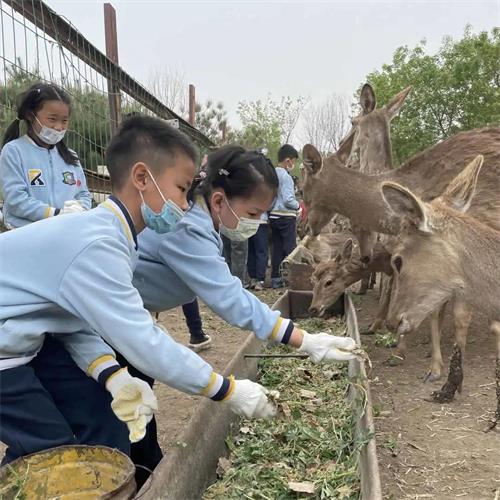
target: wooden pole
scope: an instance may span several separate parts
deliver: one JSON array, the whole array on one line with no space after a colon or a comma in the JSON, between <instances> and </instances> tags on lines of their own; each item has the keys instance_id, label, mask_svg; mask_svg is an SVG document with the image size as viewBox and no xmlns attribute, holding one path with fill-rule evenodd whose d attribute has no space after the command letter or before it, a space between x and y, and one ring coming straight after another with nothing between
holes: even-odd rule
<instances>
[{"instance_id":1,"label":"wooden pole","mask_svg":"<svg viewBox=\"0 0 500 500\"><path fill-rule=\"evenodd\" d=\"M118 54L116 15L116 11L110 3L104 3L104 10L105 32L106 53L107 57L117 65L119 61ZM115 78L111 77L107 79L108 91L108 97L110 114L111 134L114 135L121 122L121 98L119 81Z\"/></svg>"},{"instance_id":2,"label":"wooden pole","mask_svg":"<svg viewBox=\"0 0 500 500\"><path fill-rule=\"evenodd\" d=\"M195 125L195 108L196 104L195 95L195 86L189 83L189 124L194 127Z\"/></svg>"},{"instance_id":3,"label":"wooden pole","mask_svg":"<svg viewBox=\"0 0 500 500\"><path fill-rule=\"evenodd\" d=\"M221 137L222 142L220 143L224 144L226 143L227 129L227 125L226 121L223 121L221 125L222 139Z\"/></svg>"}]
</instances>

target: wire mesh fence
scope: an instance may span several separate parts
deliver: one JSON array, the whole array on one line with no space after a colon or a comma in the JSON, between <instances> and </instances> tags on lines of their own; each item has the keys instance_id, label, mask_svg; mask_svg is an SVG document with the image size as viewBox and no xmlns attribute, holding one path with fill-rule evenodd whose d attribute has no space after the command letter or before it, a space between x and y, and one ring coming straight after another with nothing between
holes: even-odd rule
<instances>
[{"instance_id":1,"label":"wire mesh fence","mask_svg":"<svg viewBox=\"0 0 500 500\"><path fill-rule=\"evenodd\" d=\"M209 139L164 105L135 80L88 41L70 21L57 14L40 0L0 0L1 51L0 56L0 133L2 134L16 116L16 96L38 81L53 82L64 88L72 97L72 112L70 126L66 139L68 146L76 151L86 172L89 188L94 194L96 201L100 201L110 190L109 180L103 167L105 148L116 125L110 111L111 101L119 96L121 117L135 111L168 119L177 119L180 128L201 146L208 147L213 146Z\"/></svg>"}]
</instances>

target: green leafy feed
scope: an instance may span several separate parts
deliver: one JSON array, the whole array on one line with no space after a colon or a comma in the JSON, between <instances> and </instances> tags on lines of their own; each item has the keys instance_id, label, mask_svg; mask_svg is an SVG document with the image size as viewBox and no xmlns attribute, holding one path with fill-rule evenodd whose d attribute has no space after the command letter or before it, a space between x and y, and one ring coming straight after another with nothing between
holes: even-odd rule
<instances>
[{"instance_id":1,"label":"green leafy feed","mask_svg":"<svg viewBox=\"0 0 500 500\"><path fill-rule=\"evenodd\" d=\"M291 499L303 497L323 499L359 499L360 481L358 470L359 450L367 442L368 436L357 442L354 437L355 421L364 409L364 401L347 402L346 396L349 384L346 365L314 365L309 360L287 359L265 359L260 362L261 382L267 389L279 391L279 417L267 420L242 420L226 440L230 453L229 459L220 459L218 473L220 479L206 490L203 499L237 499L268 500ZM345 327L340 321L324 325L314 325L322 330L334 327L333 333L341 335ZM287 352L287 347L274 347L266 353ZM312 333L311 322L306 320L299 325Z\"/></svg>"}]
</instances>

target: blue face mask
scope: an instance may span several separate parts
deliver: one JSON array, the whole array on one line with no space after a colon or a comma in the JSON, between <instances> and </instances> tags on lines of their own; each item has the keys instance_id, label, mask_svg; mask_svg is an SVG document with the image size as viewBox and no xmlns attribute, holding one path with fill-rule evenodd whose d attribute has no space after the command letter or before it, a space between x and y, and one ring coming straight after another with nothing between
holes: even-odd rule
<instances>
[{"instance_id":1,"label":"blue face mask","mask_svg":"<svg viewBox=\"0 0 500 500\"><path fill-rule=\"evenodd\" d=\"M171 200L166 200L158 186L151 172L148 172L154 184L163 200L164 204L160 213L154 212L145 202L141 191L140 194L142 199L141 212L145 225L154 231L159 234L164 234L172 231L185 214L183 210L179 207Z\"/></svg>"}]
</instances>

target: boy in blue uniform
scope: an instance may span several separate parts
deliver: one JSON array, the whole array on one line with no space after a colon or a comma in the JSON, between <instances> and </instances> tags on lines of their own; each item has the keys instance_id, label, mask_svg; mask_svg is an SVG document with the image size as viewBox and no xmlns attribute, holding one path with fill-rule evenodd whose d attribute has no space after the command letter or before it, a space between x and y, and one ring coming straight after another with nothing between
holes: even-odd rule
<instances>
[{"instance_id":1,"label":"boy in blue uniform","mask_svg":"<svg viewBox=\"0 0 500 500\"><path fill-rule=\"evenodd\" d=\"M290 173L293 169L298 158L298 152L292 145L284 144L278 152L278 165L275 169L279 179L279 187L276 200L272 209L269 215L269 221L272 237L271 278L273 288L279 288L283 286L282 279L280 275L280 269L282 261L293 251L296 246L296 219L299 208L299 203L295 196L295 188L293 180Z\"/></svg>"},{"instance_id":2,"label":"boy in blue uniform","mask_svg":"<svg viewBox=\"0 0 500 500\"><path fill-rule=\"evenodd\" d=\"M40 367L36 366L37 356L46 335L51 334L62 342L84 377L86 372L111 393L113 412L127 424L132 442L141 439L156 407L156 399L147 384L130 376L117 362L110 346L121 351L128 361L146 374L184 392L201 395L225 402L232 411L248 417L266 417L275 413L263 387L251 381L222 377L191 350L173 341L170 336L153 322L132 282L133 271L137 260L137 235L146 225L158 233L169 232L182 217L187 205L186 196L194 176L196 152L191 142L181 133L165 124L163 120L147 117L137 117L126 121L109 146L106 159L115 195L97 208L84 213L52 218L3 234L0 241L0 439L10 447L7 460L53 446L76 443L86 444L86 422L73 422L74 412L65 412L68 400L73 408L84 404L76 387L66 384L44 384L42 370L51 370L50 358ZM58 375L62 381L65 373Z\"/></svg>"}]
</instances>

